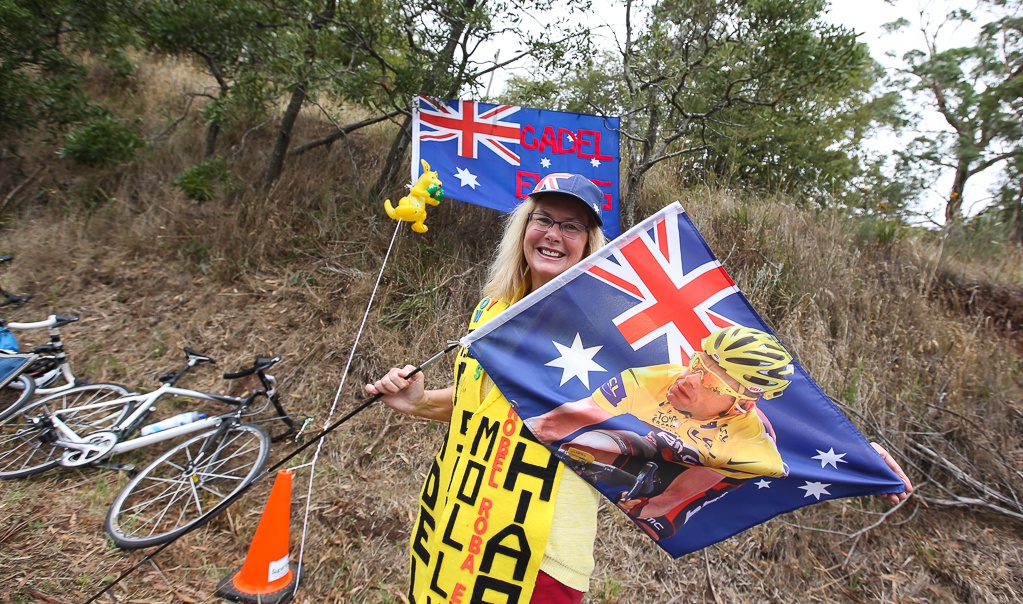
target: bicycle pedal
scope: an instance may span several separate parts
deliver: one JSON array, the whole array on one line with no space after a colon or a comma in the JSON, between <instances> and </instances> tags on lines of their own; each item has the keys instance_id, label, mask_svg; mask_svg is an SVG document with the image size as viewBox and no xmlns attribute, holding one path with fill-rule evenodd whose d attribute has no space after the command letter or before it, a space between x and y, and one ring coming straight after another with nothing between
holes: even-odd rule
<instances>
[{"instance_id":1,"label":"bicycle pedal","mask_svg":"<svg viewBox=\"0 0 1023 604\"><path fill-rule=\"evenodd\" d=\"M91 465L98 468L115 470L120 471L124 471L130 473L134 473L136 468L135 464L124 464L116 462L106 461L99 461Z\"/></svg>"}]
</instances>

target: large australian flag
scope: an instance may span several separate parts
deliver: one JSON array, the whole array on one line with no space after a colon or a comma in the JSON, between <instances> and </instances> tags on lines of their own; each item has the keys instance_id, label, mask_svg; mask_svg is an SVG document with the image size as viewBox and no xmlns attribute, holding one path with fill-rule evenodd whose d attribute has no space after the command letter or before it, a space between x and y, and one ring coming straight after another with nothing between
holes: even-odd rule
<instances>
[{"instance_id":1,"label":"large australian flag","mask_svg":"<svg viewBox=\"0 0 1023 604\"><path fill-rule=\"evenodd\" d=\"M496 105L467 100L432 100L426 97L416 97L413 101L413 140L411 181L416 182L421 168L420 160L425 159L444 184L445 197L508 212L524 199L544 175L551 173L575 173L587 177L604 192L605 202L602 208L603 231L612 239L620 233L619 208L619 118L588 115L504 105Z\"/></svg>"},{"instance_id":2,"label":"large australian flag","mask_svg":"<svg viewBox=\"0 0 1023 604\"><path fill-rule=\"evenodd\" d=\"M630 368L669 364L686 365L709 333L735 324L771 332L713 254L680 205L675 203L660 211L462 339L526 423L568 402L583 400ZM904 491L903 484L844 415L834 405L797 361L790 386L778 397L756 403L773 428L774 439L787 471L780 476L758 476L728 483L729 487L687 509L676 530L655 537L660 546L676 557L714 543L782 513L830 499ZM622 495L621 481L609 480L614 470L589 473L595 487L616 503ZM615 424L594 426L646 434L650 427L633 416L615 417ZM640 523L641 513L632 518L651 534L649 523ZM584 465L578 460L568 460L570 467Z\"/></svg>"}]
</instances>

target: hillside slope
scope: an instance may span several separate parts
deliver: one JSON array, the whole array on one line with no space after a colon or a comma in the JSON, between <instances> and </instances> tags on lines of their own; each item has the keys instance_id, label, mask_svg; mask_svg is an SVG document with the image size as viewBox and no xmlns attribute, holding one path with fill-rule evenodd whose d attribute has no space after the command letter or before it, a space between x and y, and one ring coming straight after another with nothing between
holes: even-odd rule
<instances>
[{"instance_id":1,"label":"hillside slope","mask_svg":"<svg viewBox=\"0 0 1023 604\"><path fill-rule=\"evenodd\" d=\"M711 190L681 190L666 168L650 176L640 216L679 198L745 294L859 429L894 450L919 487L917 495L894 511L880 501L832 501L780 517L697 554L671 561L614 509L602 509L595 580L586 602L1018 602L1023 594L1023 492L1023 357L1020 350L1018 251L970 256L929 234L892 230L886 224L801 208L791 201ZM496 212L447 202L431 211L425 236L401 230L384 266L395 225L383 213L381 201L363 197L386 151L387 129L355 133L347 143L291 159L282 180L269 195L239 187L201 206L187 200L170 184L197 156L204 132L197 121L185 123L135 162L110 173L91 173L60 162L43 143L25 145L20 157L4 157L1 197L11 195L0 236L0 251L17 257L0 279L6 289L36 293L35 299L8 319L33 320L54 312L79 314L83 320L65 330L74 366L85 376L151 390L159 374L177 367L183 345L217 357L217 368L196 370L186 384L227 390L218 373L245 367L259 353L285 356L277 371L289 410L324 424L336 399L335 419L363 399L362 384L394 365L424 361L463 333L500 227ZM303 556L306 575L296 602L403 602L408 535L419 487L444 428L373 407L327 439L317 466ZM81 602L143 555L116 550L101 532L105 509L128 477L115 471L86 468L0 484L0 565L8 571L2 602ZM117 601L210 602L216 582L241 563L269 488L264 483L209 526L180 540L113 589ZM152 63L141 72L133 101L153 131L180 92L198 84L184 66ZM269 145L265 131L227 141L239 183L256 182ZM298 556L310 472L297 470L292 515L292 560ZM300 141L331 126L306 114L295 136ZM427 373L436 387L450 381L448 360ZM375 295L358 346L349 358L373 291ZM138 464L156 455L144 450L126 460ZM295 445L275 446L276 459Z\"/></svg>"}]
</instances>

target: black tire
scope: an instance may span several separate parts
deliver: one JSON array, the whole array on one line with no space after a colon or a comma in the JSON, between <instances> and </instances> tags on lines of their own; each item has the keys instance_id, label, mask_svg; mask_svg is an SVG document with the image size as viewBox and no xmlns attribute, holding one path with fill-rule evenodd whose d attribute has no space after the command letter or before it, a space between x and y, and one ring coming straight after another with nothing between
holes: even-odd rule
<instances>
[{"instance_id":1,"label":"black tire","mask_svg":"<svg viewBox=\"0 0 1023 604\"><path fill-rule=\"evenodd\" d=\"M12 414L0 424L0 478L5 479L23 478L46 470L57 465L66 449L46 441L52 428L46 428L46 419L59 412L60 419L80 436L108 429L126 416L130 409L129 403L117 402L119 398L132 394L126 387L117 384L99 383L75 387L24 403ZM79 409L84 405L101 405L87 409Z\"/></svg>"},{"instance_id":2,"label":"black tire","mask_svg":"<svg viewBox=\"0 0 1023 604\"><path fill-rule=\"evenodd\" d=\"M249 424L235 423L222 432L216 428L192 437L167 451L137 474L116 497L105 519L105 529L117 546L123 549L137 549L159 545L172 540L199 526L200 517L252 481L264 467L269 456L270 440L263 428ZM213 438L221 438L220 444L196 464L192 463L199 451Z\"/></svg>"},{"instance_id":3,"label":"black tire","mask_svg":"<svg viewBox=\"0 0 1023 604\"><path fill-rule=\"evenodd\" d=\"M32 398L35 390L35 383L33 379L26 375L22 374L12 380L0 390L0 422L14 414L20 406Z\"/></svg>"}]
</instances>

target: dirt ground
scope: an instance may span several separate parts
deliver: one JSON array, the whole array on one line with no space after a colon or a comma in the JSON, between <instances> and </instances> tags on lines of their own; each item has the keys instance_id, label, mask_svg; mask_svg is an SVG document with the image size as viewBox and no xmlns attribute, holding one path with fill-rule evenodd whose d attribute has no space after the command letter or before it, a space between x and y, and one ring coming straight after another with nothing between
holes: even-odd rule
<instances>
[{"instance_id":1,"label":"dirt ground","mask_svg":"<svg viewBox=\"0 0 1023 604\"><path fill-rule=\"evenodd\" d=\"M27 263L14 265L4 281L41 294L11 319L28 320L54 312L79 314L83 320L65 329L73 365L90 379L122 382L136 388L155 388L157 375L178 366L183 344L217 357L217 368L200 368L184 381L190 386L227 390L218 373L243 368L256 354L278 353L285 358L276 370L289 412L314 417L316 427L325 423L357 333L374 276L343 271L335 260L347 254L379 255L380 244L353 241L338 243L333 258L303 258L248 274L226 287L183 264L118 250L91 250L87 261L30 272ZM1018 602L1023 594L1023 524L972 510L934 509L912 498L895 511L878 501L836 501L782 516L703 551L672 561L614 509L601 509L595 576L586 603L850 602ZM226 514L147 560L146 552L121 552L101 529L108 504L127 479L126 472L83 468L54 470L30 479L0 483L0 561L5 577L0 603L84 602L137 563L138 567L97 601L129 603L213 602L216 584L242 563L272 482L264 480ZM373 406L337 430L323 444L310 494L310 466L296 468L290 521L292 562L301 556L304 572L295 602L405 603L406 548L419 484L443 436L442 425L410 419ZM338 398L334 420L363 400L361 387L367 377L401 361L399 350L428 351L433 343L398 341L383 316L399 316L403 297L381 299ZM432 300L452 317L446 328L456 337L480 276L471 262L469 274L446 274ZM4 244L24 258L38 257L29 244L17 243L6 233ZM291 442L275 445L271 460L279 460L297 445ZM156 453L144 450L122 460L142 464ZM39 222L18 236L31 236L51 227ZM312 448L287 465L299 466L312 460ZM430 374L437 384L445 380L447 367Z\"/></svg>"}]
</instances>

